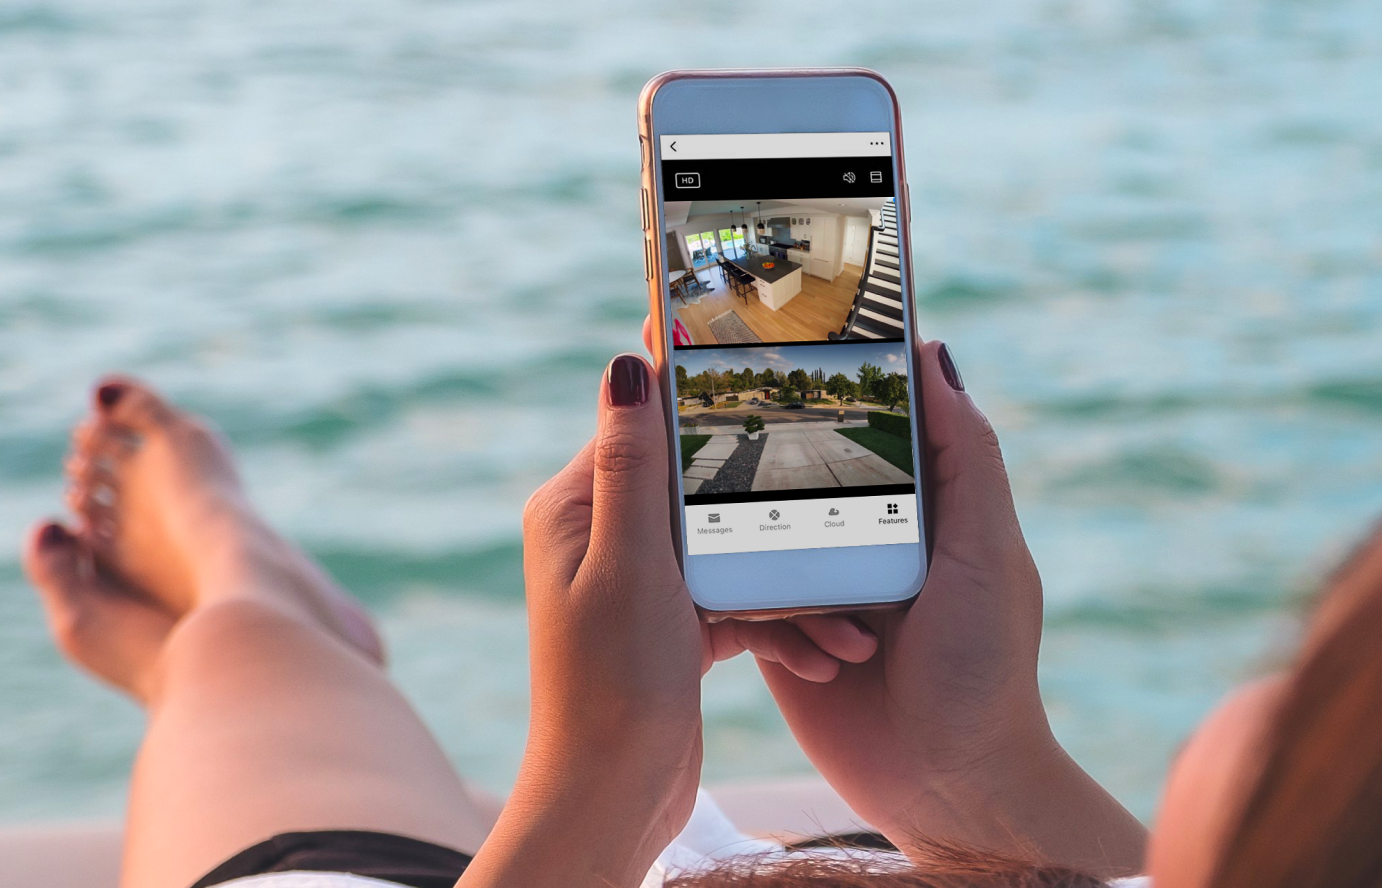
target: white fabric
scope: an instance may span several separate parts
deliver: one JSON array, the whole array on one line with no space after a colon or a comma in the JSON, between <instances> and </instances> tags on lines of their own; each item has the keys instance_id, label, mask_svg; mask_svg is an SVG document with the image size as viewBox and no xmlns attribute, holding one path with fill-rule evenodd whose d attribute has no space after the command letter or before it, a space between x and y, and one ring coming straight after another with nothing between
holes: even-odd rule
<instances>
[{"instance_id":1,"label":"white fabric","mask_svg":"<svg viewBox=\"0 0 1382 888\"><path fill-rule=\"evenodd\" d=\"M693 812L685 828L659 856L639 888L660 888L669 877L705 869L739 856L756 855L769 860L783 860L802 855L838 857L849 856L874 862L880 871L908 865L907 857L899 853L875 850L824 848L788 852L778 842L750 837L739 831L707 793L699 791ZM400 888L396 883L346 874L307 872L288 872L246 877L225 883L236 888ZM1146 876L1112 881L1111 888L1152 888Z\"/></svg>"}]
</instances>

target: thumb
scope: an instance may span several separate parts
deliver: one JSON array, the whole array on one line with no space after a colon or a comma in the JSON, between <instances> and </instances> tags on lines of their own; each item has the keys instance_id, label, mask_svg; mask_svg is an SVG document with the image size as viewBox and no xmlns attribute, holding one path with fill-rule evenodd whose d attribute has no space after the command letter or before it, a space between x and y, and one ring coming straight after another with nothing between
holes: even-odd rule
<instances>
[{"instance_id":1,"label":"thumb","mask_svg":"<svg viewBox=\"0 0 1382 888\"><path fill-rule=\"evenodd\" d=\"M1026 552L997 435L988 420L965 390L963 380L946 344L934 340L919 347L917 361L922 383L923 407L919 432L926 442L927 474L932 489L934 542L937 552L971 552L976 545L1010 552L1015 542L1021 552Z\"/></svg>"},{"instance_id":2,"label":"thumb","mask_svg":"<svg viewBox=\"0 0 1382 888\"><path fill-rule=\"evenodd\" d=\"M651 566L666 567L660 557L672 554L668 488L669 481L666 419L663 414L661 396L648 363L636 354L621 354L609 364L601 389L598 430L594 441L591 531L587 560L605 561L600 567L612 573L627 573L630 567Z\"/></svg>"}]
</instances>

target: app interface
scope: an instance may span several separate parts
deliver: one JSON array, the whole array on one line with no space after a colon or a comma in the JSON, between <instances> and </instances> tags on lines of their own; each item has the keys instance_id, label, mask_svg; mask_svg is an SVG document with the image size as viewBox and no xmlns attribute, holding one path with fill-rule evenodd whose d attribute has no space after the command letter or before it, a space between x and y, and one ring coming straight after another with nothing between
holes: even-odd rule
<instances>
[{"instance_id":1,"label":"app interface","mask_svg":"<svg viewBox=\"0 0 1382 888\"><path fill-rule=\"evenodd\" d=\"M667 310L672 338L688 554L699 555L919 542L912 418L909 414L904 308L910 297L903 282L890 134L886 133L660 135Z\"/></svg>"}]
</instances>

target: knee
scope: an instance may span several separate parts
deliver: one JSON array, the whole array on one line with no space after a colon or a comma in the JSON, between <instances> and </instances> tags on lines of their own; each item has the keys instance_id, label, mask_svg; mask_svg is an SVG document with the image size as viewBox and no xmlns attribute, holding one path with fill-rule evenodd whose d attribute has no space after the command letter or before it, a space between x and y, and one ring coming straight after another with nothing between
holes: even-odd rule
<instances>
[{"instance_id":1,"label":"knee","mask_svg":"<svg viewBox=\"0 0 1382 888\"><path fill-rule=\"evenodd\" d=\"M311 649L320 633L289 611L270 602L237 599L219 602L193 610L175 626L162 651L159 664L160 684L251 676L276 669L284 656Z\"/></svg>"}]
</instances>

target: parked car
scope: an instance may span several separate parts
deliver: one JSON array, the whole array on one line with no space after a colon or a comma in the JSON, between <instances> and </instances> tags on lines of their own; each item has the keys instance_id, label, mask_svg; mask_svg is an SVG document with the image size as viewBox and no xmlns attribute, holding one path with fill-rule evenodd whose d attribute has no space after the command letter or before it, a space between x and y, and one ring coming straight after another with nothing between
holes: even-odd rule
<instances>
[{"instance_id":1,"label":"parked car","mask_svg":"<svg viewBox=\"0 0 1382 888\"><path fill-rule=\"evenodd\" d=\"M760 404L760 400L758 398L754 398L749 401L750 405L756 406Z\"/></svg>"},{"instance_id":2,"label":"parked car","mask_svg":"<svg viewBox=\"0 0 1382 888\"><path fill-rule=\"evenodd\" d=\"M802 401L796 401L790 403L786 405L786 409L804 409L806 404Z\"/></svg>"}]
</instances>

